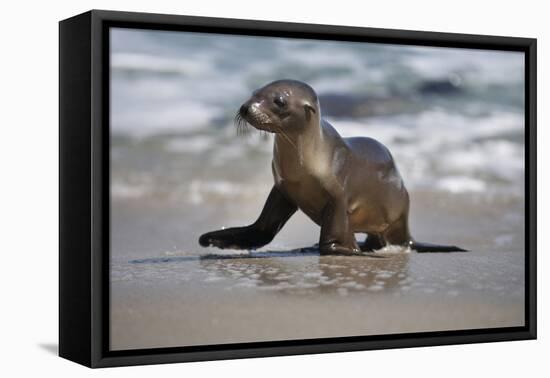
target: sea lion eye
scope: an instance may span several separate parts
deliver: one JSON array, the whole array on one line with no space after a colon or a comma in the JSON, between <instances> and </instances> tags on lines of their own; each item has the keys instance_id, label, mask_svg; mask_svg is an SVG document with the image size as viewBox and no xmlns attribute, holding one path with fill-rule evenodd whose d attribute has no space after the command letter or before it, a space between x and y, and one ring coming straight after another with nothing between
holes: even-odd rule
<instances>
[{"instance_id":1,"label":"sea lion eye","mask_svg":"<svg viewBox=\"0 0 550 378\"><path fill-rule=\"evenodd\" d=\"M278 106L282 108L283 107L287 104L282 96L279 96L274 98L274 103Z\"/></svg>"}]
</instances>

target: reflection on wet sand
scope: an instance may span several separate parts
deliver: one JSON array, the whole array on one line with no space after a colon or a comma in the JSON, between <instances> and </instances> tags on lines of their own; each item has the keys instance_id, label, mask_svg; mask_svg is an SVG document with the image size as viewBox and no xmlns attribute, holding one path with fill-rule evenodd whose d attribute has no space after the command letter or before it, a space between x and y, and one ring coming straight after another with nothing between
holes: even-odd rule
<instances>
[{"instance_id":1,"label":"reflection on wet sand","mask_svg":"<svg viewBox=\"0 0 550 378\"><path fill-rule=\"evenodd\" d=\"M334 292L344 296L350 293L366 290L371 291L378 291L390 289L407 283L407 269L409 257L407 253L402 253L384 256L340 256L315 256L306 262L285 258L242 258L227 260L201 259L200 264L209 277L206 279L226 279L229 285L236 287L254 287L263 290L289 294L306 293L308 294Z\"/></svg>"},{"instance_id":2,"label":"reflection on wet sand","mask_svg":"<svg viewBox=\"0 0 550 378\"><path fill-rule=\"evenodd\" d=\"M288 294L305 293L311 294L332 292L344 296L354 292L366 290L374 292L400 287L406 289L409 282L407 271L410 254L404 251L399 253L368 253L356 256L320 256L317 248L312 247L282 251L249 252L241 254L213 254L198 256L177 256L132 260L131 265L155 265L160 264L179 265L178 272L194 270L193 279L207 283L224 281L224 287L229 290L233 288L254 288ZM197 261L200 267L194 266Z\"/></svg>"}]
</instances>

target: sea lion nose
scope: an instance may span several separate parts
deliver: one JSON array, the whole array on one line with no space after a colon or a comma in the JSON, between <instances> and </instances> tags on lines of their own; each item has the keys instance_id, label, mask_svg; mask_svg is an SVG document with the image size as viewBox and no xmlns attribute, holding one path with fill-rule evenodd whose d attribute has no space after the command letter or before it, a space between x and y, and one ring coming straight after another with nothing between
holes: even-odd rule
<instances>
[{"instance_id":1,"label":"sea lion nose","mask_svg":"<svg viewBox=\"0 0 550 378\"><path fill-rule=\"evenodd\" d=\"M240 108L239 112L241 116L246 116L249 110L249 108L247 104L243 104Z\"/></svg>"}]
</instances>

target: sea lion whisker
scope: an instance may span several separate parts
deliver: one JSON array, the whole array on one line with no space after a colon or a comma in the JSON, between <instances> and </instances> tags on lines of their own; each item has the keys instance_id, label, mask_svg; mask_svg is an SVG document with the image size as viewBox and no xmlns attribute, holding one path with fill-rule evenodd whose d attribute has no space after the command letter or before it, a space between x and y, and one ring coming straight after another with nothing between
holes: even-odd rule
<instances>
[{"instance_id":1,"label":"sea lion whisker","mask_svg":"<svg viewBox=\"0 0 550 378\"><path fill-rule=\"evenodd\" d=\"M237 127L237 135L241 136L241 135L245 134L244 133L242 122L242 119L238 113L235 117L235 124Z\"/></svg>"},{"instance_id":2,"label":"sea lion whisker","mask_svg":"<svg viewBox=\"0 0 550 378\"><path fill-rule=\"evenodd\" d=\"M237 135L240 136L246 136L249 134L250 128L248 122L242 117L240 113L237 112L234 118L234 124L236 125L237 131Z\"/></svg>"}]
</instances>

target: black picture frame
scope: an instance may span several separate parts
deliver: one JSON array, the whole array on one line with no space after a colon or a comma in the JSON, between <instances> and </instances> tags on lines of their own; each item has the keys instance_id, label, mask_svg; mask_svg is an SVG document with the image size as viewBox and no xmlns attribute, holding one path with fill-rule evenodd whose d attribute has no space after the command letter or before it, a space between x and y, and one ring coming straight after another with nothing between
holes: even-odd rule
<instances>
[{"instance_id":1,"label":"black picture frame","mask_svg":"<svg viewBox=\"0 0 550 378\"><path fill-rule=\"evenodd\" d=\"M532 339L536 338L536 63L536 39L479 35L458 34L290 23L93 10L59 22L59 149L60 189L59 262L59 356L90 367L101 367L318 353ZM109 137L109 44L108 31L109 27L203 32L242 35L294 37L328 40L355 41L513 51L525 52L525 158L525 212L526 231L525 246L525 327L466 330L300 340L117 351L108 351L109 270Z\"/></svg>"}]
</instances>

